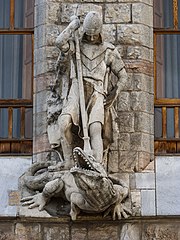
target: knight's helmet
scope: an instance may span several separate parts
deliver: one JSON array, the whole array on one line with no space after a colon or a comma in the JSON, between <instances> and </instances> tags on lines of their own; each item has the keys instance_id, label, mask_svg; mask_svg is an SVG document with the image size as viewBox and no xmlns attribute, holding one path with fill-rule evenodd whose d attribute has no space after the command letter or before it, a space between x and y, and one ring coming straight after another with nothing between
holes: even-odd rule
<instances>
[{"instance_id":1,"label":"knight's helmet","mask_svg":"<svg viewBox=\"0 0 180 240\"><path fill-rule=\"evenodd\" d=\"M89 36L95 35L99 35L100 41L101 43L102 41L102 24L103 26L102 20L99 13L95 11L90 11L86 16L83 23L83 37L82 39L86 38L85 37L85 35L91 35Z\"/></svg>"}]
</instances>

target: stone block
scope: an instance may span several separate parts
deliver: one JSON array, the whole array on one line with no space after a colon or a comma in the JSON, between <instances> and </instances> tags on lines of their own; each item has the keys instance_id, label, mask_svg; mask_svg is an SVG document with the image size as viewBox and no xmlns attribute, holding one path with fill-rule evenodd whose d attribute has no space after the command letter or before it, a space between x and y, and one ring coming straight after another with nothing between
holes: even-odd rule
<instances>
[{"instance_id":1,"label":"stone block","mask_svg":"<svg viewBox=\"0 0 180 240\"><path fill-rule=\"evenodd\" d=\"M163 157L158 156L160 157L156 157L155 161L156 167L156 187L157 211L157 215L180 215L180 208L178 207L180 204L180 179L179 175L180 169L180 157L169 157L161 156Z\"/></svg>"},{"instance_id":2,"label":"stone block","mask_svg":"<svg viewBox=\"0 0 180 240\"><path fill-rule=\"evenodd\" d=\"M153 7L145 4L143 3L135 3L133 4L132 5L132 22L134 23L138 23L153 27Z\"/></svg>"},{"instance_id":3,"label":"stone block","mask_svg":"<svg viewBox=\"0 0 180 240\"><path fill-rule=\"evenodd\" d=\"M139 46L127 46L127 50L125 51L127 51L126 56L127 59L140 59L153 62L153 50L147 47Z\"/></svg>"},{"instance_id":4,"label":"stone block","mask_svg":"<svg viewBox=\"0 0 180 240\"><path fill-rule=\"evenodd\" d=\"M128 92L122 91L124 92L120 92L120 94L119 94L117 102L118 102L118 111L130 111L130 93Z\"/></svg>"},{"instance_id":5,"label":"stone block","mask_svg":"<svg viewBox=\"0 0 180 240\"><path fill-rule=\"evenodd\" d=\"M126 133L121 133L119 137L119 150L128 150L126 151L130 150L130 134Z\"/></svg>"},{"instance_id":6,"label":"stone block","mask_svg":"<svg viewBox=\"0 0 180 240\"><path fill-rule=\"evenodd\" d=\"M0 240L13 240L15 239L14 232L14 224L9 222L7 223L0 223Z\"/></svg>"},{"instance_id":7,"label":"stone block","mask_svg":"<svg viewBox=\"0 0 180 240\"><path fill-rule=\"evenodd\" d=\"M45 89L44 91L43 91L36 93L34 100L34 111L35 115L37 113L46 111L47 107L47 101L46 103L47 98L46 96L47 94Z\"/></svg>"},{"instance_id":8,"label":"stone block","mask_svg":"<svg viewBox=\"0 0 180 240\"><path fill-rule=\"evenodd\" d=\"M153 48L153 33L152 28L149 27L141 24L124 24L119 25L118 23L117 28L117 37L118 43L122 44L133 45L141 45L149 48Z\"/></svg>"},{"instance_id":9,"label":"stone block","mask_svg":"<svg viewBox=\"0 0 180 240\"><path fill-rule=\"evenodd\" d=\"M150 144L152 144L151 139L149 134L142 133L138 132L134 132L136 133L131 133L130 137L131 149L132 150L141 151L150 152Z\"/></svg>"},{"instance_id":10,"label":"stone block","mask_svg":"<svg viewBox=\"0 0 180 240\"><path fill-rule=\"evenodd\" d=\"M141 212L142 216L154 216L156 215L155 200L155 190L142 190L141 193Z\"/></svg>"},{"instance_id":11,"label":"stone block","mask_svg":"<svg viewBox=\"0 0 180 240\"><path fill-rule=\"evenodd\" d=\"M154 134L154 115L148 113L140 112L136 112L135 115L135 120L134 127L136 132L142 132L152 134Z\"/></svg>"},{"instance_id":12,"label":"stone block","mask_svg":"<svg viewBox=\"0 0 180 240\"><path fill-rule=\"evenodd\" d=\"M118 120L120 133L123 132L127 132L129 133L134 132L134 113L130 112L119 112L118 117L119 117Z\"/></svg>"},{"instance_id":13,"label":"stone block","mask_svg":"<svg viewBox=\"0 0 180 240\"><path fill-rule=\"evenodd\" d=\"M108 155L108 160L109 158L108 163L108 172L110 173L114 173L118 172L119 155L118 151L110 151Z\"/></svg>"},{"instance_id":14,"label":"stone block","mask_svg":"<svg viewBox=\"0 0 180 240\"><path fill-rule=\"evenodd\" d=\"M153 77L143 74L133 73L134 74L129 74L129 77L132 78L133 85L133 89L136 91L140 91L147 92L153 94L154 92L154 81Z\"/></svg>"},{"instance_id":15,"label":"stone block","mask_svg":"<svg viewBox=\"0 0 180 240\"><path fill-rule=\"evenodd\" d=\"M109 240L109 239L113 240L117 240L118 238L118 227L119 226L115 225L110 226L112 225L100 224L92 224L88 229L88 238L86 239L97 239L101 238L101 240Z\"/></svg>"},{"instance_id":16,"label":"stone block","mask_svg":"<svg viewBox=\"0 0 180 240\"><path fill-rule=\"evenodd\" d=\"M86 240L87 238L87 228L78 226L79 225L72 225L71 234L72 240Z\"/></svg>"},{"instance_id":17,"label":"stone block","mask_svg":"<svg viewBox=\"0 0 180 240\"><path fill-rule=\"evenodd\" d=\"M33 133L37 135L36 136L42 135L43 134L47 132L47 112L43 111L45 112L36 113L34 117L34 123L35 133Z\"/></svg>"},{"instance_id":18,"label":"stone block","mask_svg":"<svg viewBox=\"0 0 180 240\"><path fill-rule=\"evenodd\" d=\"M136 188L139 189L155 189L155 174L153 173L135 173Z\"/></svg>"},{"instance_id":19,"label":"stone block","mask_svg":"<svg viewBox=\"0 0 180 240\"><path fill-rule=\"evenodd\" d=\"M141 214L141 196L140 191L136 191L138 190L134 191L131 191L131 195L132 207L132 215L135 216L140 216Z\"/></svg>"},{"instance_id":20,"label":"stone block","mask_svg":"<svg viewBox=\"0 0 180 240\"><path fill-rule=\"evenodd\" d=\"M38 162L43 162L49 160L49 161L53 159L50 159L50 152L41 152L39 153L34 153L33 156L33 163Z\"/></svg>"},{"instance_id":21,"label":"stone block","mask_svg":"<svg viewBox=\"0 0 180 240\"><path fill-rule=\"evenodd\" d=\"M150 76L153 77L153 64L152 62L141 59L129 59L125 60L127 59L124 60L125 66L126 68L129 73L132 73L145 74Z\"/></svg>"},{"instance_id":22,"label":"stone block","mask_svg":"<svg viewBox=\"0 0 180 240\"><path fill-rule=\"evenodd\" d=\"M152 224L146 223L142 232L142 239L145 240L155 239L160 240L179 240L178 229L179 231L179 226L174 223L170 224L167 223L163 224L158 222L158 224Z\"/></svg>"},{"instance_id":23,"label":"stone block","mask_svg":"<svg viewBox=\"0 0 180 240\"><path fill-rule=\"evenodd\" d=\"M45 60L44 61L38 62L35 64L34 65L34 77L38 77L36 76L43 74L47 72L47 64Z\"/></svg>"},{"instance_id":24,"label":"stone block","mask_svg":"<svg viewBox=\"0 0 180 240\"><path fill-rule=\"evenodd\" d=\"M114 24L103 24L103 28L102 33L103 31L103 37L104 41L109 42L113 44L115 44L116 40L116 25Z\"/></svg>"},{"instance_id":25,"label":"stone block","mask_svg":"<svg viewBox=\"0 0 180 240\"><path fill-rule=\"evenodd\" d=\"M138 162L138 153L135 151L122 151L120 152L119 163L119 172L132 172L136 171Z\"/></svg>"},{"instance_id":26,"label":"stone block","mask_svg":"<svg viewBox=\"0 0 180 240\"><path fill-rule=\"evenodd\" d=\"M69 230L69 226L64 224L60 224L57 226L58 225L52 226L45 225L44 227L43 236L43 240L57 239L57 235L58 236L58 240L68 240L70 239Z\"/></svg>"},{"instance_id":27,"label":"stone block","mask_svg":"<svg viewBox=\"0 0 180 240\"><path fill-rule=\"evenodd\" d=\"M141 0L137 1L140 2L153 6L153 0ZM123 3L134 3L135 2L136 4L137 0L118 0L118 2Z\"/></svg>"},{"instance_id":28,"label":"stone block","mask_svg":"<svg viewBox=\"0 0 180 240\"><path fill-rule=\"evenodd\" d=\"M53 5L51 2L47 4L47 15L46 20L47 18L47 23L51 25L52 24L59 24L61 23L57 20L59 20L60 10L60 4L58 2L54 2Z\"/></svg>"},{"instance_id":29,"label":"stone block","mask_svg":"<svg viewBox=\"0 0 180 240\"><path fill-rule=\"evenodd\" d=\"M70 22L70 17L74 15L76 15L80 16L81 23L84 19L84 18L89 11L97 11L102 17L102 8L101 6L89 3L84 4L70 3L62 3L61 6L61 11L60 15L61 21L62 23L66 23Z\"/></svg>"},{"instance_id":30,"label":"stone block","mask_svg":"<svg viewBox=\"0 0 180 240\"><path fill-rule=\"evenodd\" d=\"M129 223L125 223L127 224L124 224L122 228L120 233L120 237L117 239L124 240L137 240L141 239L141 230L139 226L135 224Z\"/></svg>"},{"instance_id":31,"label":"stone block","mask_svg":"<svg viewBox=\"0 0 180 240\"><path fill-rule=\"evenodd\" d=\"M131 107L133 111L147 112L153 114L154 114L154 98L153 94L150 94L146 92L136 91L132 92L131 93L131 97L130 95L131 101Z\"/></svg>"},{"instance_id":32,"label":"stone block","mask_svg":"<svg viewBox=\"0 0 180 240\"><path fill-rule=\"evenodd\" d=\"M48 46L55 47L55 43L56 39L60 32L62 32L65 27L63 26L51 25L47 25L46 28L46 46Z\"/></svg>"},{"instance_id":33,"label":"stone block","mask_svg":"<svg viewBox=\"0 0 180 240\"><path fill-rule=\"evenodd\" d=\"M38 27L40 25L46 24L47 18L46 19L47 11L47 4L44 2L39 3L41 4L36 5L34 11L35 11L34 18L34 27Z\"/></svg>"},{"instance_id":34,"label":"stone block","mask_svg":"<svg viewBox=\"0 0 180 240\"><path fill-rule=\"evenodd\" d=\"M152 157L150 153L146 152L139 152L138 155L139 155L138 166L138 171L141 172L141 171L146 172L154 172L154 163L153 161L150 165L150 161L152 161L154 160L150 158ZM154 144L154 141L153 141L149 144Z\"/></svg>"},{"instance_id":35,"label":"stone block","mask_svg":"<svg viewBox=\"0 0 180 240\"><path fill-rule=\"evenodd\" d=\"M32 162L32 158L30 157L1 157L0 160L0 166L1 164L0 173L0 182L1 186L0 191L0 216L16 216L17 214L17 206L19 203L18 182L18 178L29 168ZM18 200L16 197L17 195L18 196ZM16 196L13 193L15 194L16 192Z\"/></svg>"},{"instance_id":36,"label":"stone block","mask_svg":"<svg viewBox=\"0 0 180 240\"><path fill-rule=\"evenodd\" d=\"M39 26L38 26L34 28L34 49L36 49L46 46L46 25L44 24Z\"/></svg>"},{"instance_id":37,"label":"stone block","mask_svg":"<svg viewBox=\"0 0 180 240\"><path fill-rule=\"evenodd\" d=\"M131 5L129 4L106 4L105 7L105 23L127 23L131 21Z\"/></svg>"},{"instance_id":38,"label":"stone block","mask_svg":"<svg viewBox=\"0 0 180 240\"><path fill-rule=\"evenodd\" d=\"M42 134L44 135L34 136L33 141L33 153L38 153L50 150L50 146L47 134Z\"/></svg>"},{"instance_id":39,"label":"stone block","mask_svg":"<svg viewBox=\"0 0 180 240\"><path fill-rule=\"evenodd\" d=\"M16 238L15 239L17 240L21 239L26 240L31 239L35 240L39 240L43 239L41 237L41 228L40 224L35 223L27 224L17 223L15 227L15 234Z\"/></svg>"},{"instance_id":40,"label":"stone block","mask_svg":"<svg viewBox=\"0 0 180 240\"><path fill-rule=\"evenodd\" d=\"M51 84L55 84L55 73L47 73L49 74L45 74L37 76L34 80L34 93L35 93L47 90L47 87Z\"/></svg>"},{"instance_id":41,"label":"stone block","mask_svg":"<svg viewBox=\"0 0 180 240\"><path fill-rule=\"evenodd\" d=\"M37 62L42 62L46 60L46 47L45 46L34 50L34 60L35 66Z\"/></svg>"}]
</instances>

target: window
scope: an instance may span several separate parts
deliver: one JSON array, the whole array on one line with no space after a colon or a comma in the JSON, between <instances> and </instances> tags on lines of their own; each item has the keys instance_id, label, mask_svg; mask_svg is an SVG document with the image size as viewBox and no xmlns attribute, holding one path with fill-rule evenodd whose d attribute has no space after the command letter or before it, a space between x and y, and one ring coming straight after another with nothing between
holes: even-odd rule
<instances>
[{"instance_id":1,"label":"window","mask_svg":"<svg viewBox=\"0 0 180 240\"><path fill-rule=\"evenodd\" d=\"M180 0L154 0L154 59L155 67L154 65L155 88L155 154L163 154L180 153Z\"/></svg>"},{"instance_id":2,"label":"window","mask_svg":"<svg viewBox=\"0 0 180 240\"><path fill-rule=\"evenodd\" d=\"M32 103L33 81L33 22L34 0L0 0L0 155L13 154L32 154Z\"/></svg>"}]
</instances>

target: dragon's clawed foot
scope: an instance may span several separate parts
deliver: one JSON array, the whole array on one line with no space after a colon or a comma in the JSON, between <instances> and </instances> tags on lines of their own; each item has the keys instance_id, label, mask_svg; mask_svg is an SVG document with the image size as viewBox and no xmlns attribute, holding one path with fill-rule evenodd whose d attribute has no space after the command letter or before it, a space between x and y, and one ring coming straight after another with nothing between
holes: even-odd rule
<instances>
[{"instance_id":1,"label":"dragon's clawed foot","mask_svg":"<svg viewBox=\"0 0 180 240\"><path fill-rule=\"evenodd\" d=\"M113 220L117 219L116 218L116 216L119 221L122 217L127 218L128 218L128 215L132 215L131 209L130 211L126 206L125 207L123 203L118 203L117 205L116 203L113 209Z\"/></svg>"},{"instance_id":2,"label":"dragon's clawed foot","mask_svg":"<svg viewBox=\"0 0 180 240\"><path fill-rule=\"evenodd\" d=\"M38 208L40 212L41 211L44 209L44 208L46 204L48 199L42 194L44 193L39 193L37 194L32 196L26 197L21 199L22 205L23 206L28 206L29 209L35 208L36 207L40 207Z\"/></svg>"}]
</instances>

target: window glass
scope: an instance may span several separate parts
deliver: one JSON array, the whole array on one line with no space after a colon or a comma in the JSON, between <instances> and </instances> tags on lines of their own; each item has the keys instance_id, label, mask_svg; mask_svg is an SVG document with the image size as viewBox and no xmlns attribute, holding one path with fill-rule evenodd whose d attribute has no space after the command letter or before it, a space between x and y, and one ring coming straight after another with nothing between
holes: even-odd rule
<instances>
[{"instance_id":1,"label":"window glass","mask_svg":"<svg viewBox=\"0 0 180 240\"><path fill-rule=\"evenodd\" d=\"M27 108L25 111L25 138L32 138L32 133L33 131L32 132L33 126L32 127L33 120L33 115L32 108Z\"/></svg>"},{"instance_id":2,"label":"window glass","mask_svg":"<svg viewBox=\"0 0 180 240\"><path fill-rule=\"evenodd\" d=\"M0 138L7 138L8 136L8 123L7 125L8 121L8 109L4 108L0 108Z\"/></svg>"},{"instance_id":3,"label":"window glass","mask_svg":"<svg viewBox=\"0 0 180 240\"><path fill-rule=\"evenodd\" d=\"M34 0L15 0L15 28L33 28L33 19L34 17L33 12L34 4Z\"/></svg>"},{"instance_id":4,"label":"window glass","mask_svg":"<svg viewBox=\"0 0 180 240\"><path fill-rule=\"evenodd\" d=\"M155 129L155 138L161 138L162 136L162 109L160 108L155 108L155 125L154 123Z\"/></svg>"},{"instance_id":5,"label":"window glass","mask_svg":"<svg viewBox=\"0 0 180 240\"><path fill-rule=\"evenodd\" d=\"M0 0L0 28L9 28L10 24L10 1L8 0Z\"/></svg>"},{"instance_id":6,"label":"window glass","mask_svg":"<svg viewBox=\"0 0 180 240\"><path fill-rule=\"evenodd\" d=\"M157 51L156 64L157 92L157 98L180 98L180 67L180 35L174 34L172 35L157 35Z\"/></svg>"},{"instance_id":7,"label":"window glass","mask_svg":"<svg viewBox=\"0 0 180 240\"><path fill-rule=\"evenodd\" d=\"M173 1L171 0L154 0L154 27L157 28L173 28Z\"/></svg>"},{"instance_id":8,"label":"window glass","mask_svg":"<svg viewBox=\"0 0 180 240\"><path fill-rule=\"evenodd\" d=\"M0 99L22 99L20 98L30 99L32 90L31 82L32 76L32 56L31 35L0 35Z\"/></svg>"},{"instance_id":9,"label":"window glass","mask_svg":"<svg viewBox=\"0 0 180 240\"><path fill-rule=\"evenodd\" d=\"M174 134L175 136L174 131L174 109L172 108L167 108L167 138L174 138Z\"/></svg>"}]
</instances>

